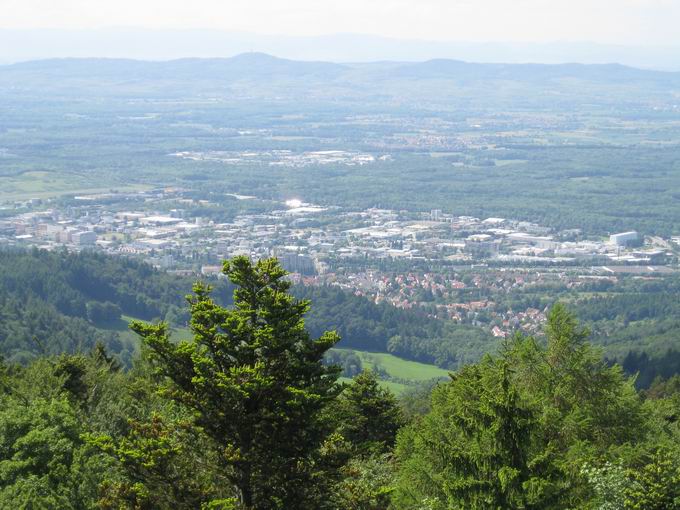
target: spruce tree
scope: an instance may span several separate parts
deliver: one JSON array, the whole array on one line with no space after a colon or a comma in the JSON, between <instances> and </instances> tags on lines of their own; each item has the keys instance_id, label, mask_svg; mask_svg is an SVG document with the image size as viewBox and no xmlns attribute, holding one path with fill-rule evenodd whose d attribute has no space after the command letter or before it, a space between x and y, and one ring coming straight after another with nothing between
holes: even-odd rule
<instances>
[{"instance_id":1,"label":"spruce tree","mask_svg":"<svg viewBox=\"0 0 680 510\"><path fill-rule=\"evenodd\" d=\"M400 432L396 454L402 461L395 503L396 508L431 508L435 510L456 509L564 508L556 499L559 489L560 474L550 463L550 454L537 439L538 426L535 411L523 403L517 390L510 381L510 368L507 363L488 356L478 364L465 367L448 382L433 389L431 412Z\"/></svg>"},{"instance_id":2,"label":"spruce tree","mask_svg":"<svg viewBox=\"0 0 680 510\"><path fill-rule=\"evenodd\" d=\"M152 362L169 381L168 394L194 411L197 423L215 443L224 473L233 485L240 505L246 509L316 508L315 496L319 473L315 473L315 455L330 432L330 427L321 411L337 395L339 370L322 364L323 354L339 340L337 334L328 332L313 340L305 330L303 317L309 308L309 302L296 300L288 293L291 285L277 259L260 260L255 264L245 257L237 257L224 263L224 272L235 286L233 308L222 307L211 299L209 286L196 284L193 295L189 297L193 340L176 344L170 341L166 324L151 325L136 322L130 327L144 338Z\"/></svg>"}]
</instances>

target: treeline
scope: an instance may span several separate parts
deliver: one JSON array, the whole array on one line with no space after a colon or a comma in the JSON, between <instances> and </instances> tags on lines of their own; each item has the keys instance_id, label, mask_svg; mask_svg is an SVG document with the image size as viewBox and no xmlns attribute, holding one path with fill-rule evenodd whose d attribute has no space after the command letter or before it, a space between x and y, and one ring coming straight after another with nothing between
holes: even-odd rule
<instances>
[{"instance_id":1,"label":"treeline","mask_svg":"<svg viewBox=\"0 0 680 510\"><path fill-rule=\"evenodd\" d=\"M608 294L574 301L570 306L574 313L590 326L593 341L605 348L609 357L618 361L630 375L638 374L637 385L641 388L649 387L656 377L667 378L680 373L680 360L677 355L680 345L680 301L676 298L680 292L680 277L670 276L662 279L647 280L625 280L613 288L608 288Z\"/></svg>"},{"instance_id":2,"label":"treeline","mask_svg":"<svg viewBox=\"0 0 680 510\"><path fill-rule=\"evenodd\" d=\"M122 354L124 347L117 334L100 331L91 325L87 320L77 317L70 317L58 312L54 307L35 297L29 297L23 300L4 294L0 296L0 339L1 353L9 362L25 363L37 355L48 355L60 353L70 353L90 350L98 341L102 342L118 355Z\"/></svg>"},{"instance_id":3,"label":"treeline","mask_svg":"<svg viewBox=\"0 0 680 510\"><path fill-rule=\"evenodd\" d=\"M666 318L676 316L680 313L680 302L676 297L680 291L680 279L676 276L670 276L650 281L625 280L615 287L607 287L608 294L578 301L575 309L583 320L591 321L610 320L619 320L625 323L649 319Z\"/></svg>"},{"instance_id":4,"label":"treeline","mask_svg":"<svg viewBox=\"0 0 680 510\"><path fill-rule=\"evenodd\" d=\"M642 397L618 365L609 366L587 340L588 333L564 307L558 304L551 310L545 330L546 342L519 335L506 343L497 355L484 357L479 363L467 366L452 376L452 380L435 388L432 393L429 412L400 431L395 454L399 461L392 504L396 509L505 508L582 508L613 509L680 508L680 429L677 422L680 400L678 381L658 382Z\"/></svg>"},{"instance_id":5,"label":"treeline","mask_svg":"<svg viewBox=\"0 0 680 510\"><path fill-rule=\"evenodd\" d=\"M80 509L328 510L571 509L679 509L680 497L680 377L658 382L641 395L618 365L609 365L587 341L587 333L565 307L556 304L550 312L544 340L519 335L506 342L498 352L453 373L450 380L412 392L401 402L380 386L372 373L362 371L349 386L337 384L340 369L323 363L324 356L340 339L330 331L314 337L306 331L303 317L311 304L292 298L285 273L274 259L253 263L239 256L226 266L226 273L235 285L234 307L219 306L207 287L198 285L188 305L193 340L173 343L164 324L133 323L146 348L131 370L125 372L100 344L87 354L42 357L25 366L0 362L0 507Z\"/></svg>"},{"instance_id":6,"label":"treeline","mask_svg":"<svg viewBox=\"0 0 680 510\"><path fill-rule=\"evenodd\" d=\"M184 295L191 291L190 280L175 277L163 272L154 270L151 266L133 259L108 256L92 252L70 254L65 251L50 252L45 250L34 249L28 252L10 250L0 251L0 284L3 291L22 300L32 296L41 299L61 313L74 317L87 317L87 304L94 301L114 303L123 313L148 320L164 317L172 307L184 307Z\"/></svg>"},{"instance_id":7,"label":"treeline","mask_svg":"<svg viewBox=\"0 0 680 510\"><path fill-rule=\"evenodd\" d=\"M109 302L118 305L123 312L146 318L161 317L167 309L169 300L180 306L183 287L179 286L177 280L154 270L149 266L130 259L110 257L94 253L69 254L64 251L52 252L44 250L34 249L30 251L8 250L0 251L0 282L3 292L22 300L35 296L67 316L82 317L87 316L87 304L92 301Z\"/></svg>"}]
</instances>

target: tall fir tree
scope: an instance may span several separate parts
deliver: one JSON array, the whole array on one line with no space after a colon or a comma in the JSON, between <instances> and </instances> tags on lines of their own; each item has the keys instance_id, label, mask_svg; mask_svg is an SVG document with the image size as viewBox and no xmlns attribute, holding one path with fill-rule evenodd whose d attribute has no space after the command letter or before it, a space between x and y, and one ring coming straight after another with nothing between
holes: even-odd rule
<instances>
[{"instance_id":1,"label":"tall fir tree","mask_svg":"<svg viewBox=\"0 0 680 510\"><path fill-rule=\"evenodd\" d=\"M326 332L319 339L312 339L305 329L303 317L309 308L309 302L296 300L288 293L291 285L277 259L261 260L254 264L245 257L237 257L224 263L224 272L235 286L233 309L223 308L211 299L209 287L197 283L190 299L192 341L171 343L166 324L151 325L136 322L130 327L142 336L155 366L169 381L168 394L194 411L197 423L215 443L224 473L234 486L239 505L247 509L264 510L286 508L311 509L317 507L319 473L315 471L315 457L331 429L321 410L337 396L339 369L322 364L324 353L340 339L335 333Z\"/></svg>"}]
</instances>

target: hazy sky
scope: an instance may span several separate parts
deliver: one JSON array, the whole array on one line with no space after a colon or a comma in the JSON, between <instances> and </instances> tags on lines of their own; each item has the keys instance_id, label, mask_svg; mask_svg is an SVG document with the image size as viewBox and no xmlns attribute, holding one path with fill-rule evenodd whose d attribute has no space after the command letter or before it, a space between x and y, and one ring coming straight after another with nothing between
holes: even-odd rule
<instances>
[{"instance_id":1,"label":"hazy sky","mask_svg":"<svg viewBox=\"0 0 680 510\"><path fill-rule=\"evenodd\" d=\"M340 33L361 33L403 38L460 41L524 41L529 42L584 41L619 44L680 45L680 0L101 0L0 0L0 28L92 28L115 27L178 28L209 28L270 34L313 35Z\"/></svg>"}]
</instances>

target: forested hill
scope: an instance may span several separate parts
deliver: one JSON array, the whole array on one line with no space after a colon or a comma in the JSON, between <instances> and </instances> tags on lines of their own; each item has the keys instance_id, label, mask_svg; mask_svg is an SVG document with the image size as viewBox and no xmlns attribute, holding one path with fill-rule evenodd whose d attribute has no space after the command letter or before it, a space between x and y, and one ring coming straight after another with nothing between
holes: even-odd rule
<instances>
[{"instance_id":1,"label":"forested hill","mask_svg":"<svg viewBox=\"0 0 680 510\"><path fill-rule=\"evenodd\" d=\"M374 372L361 372L350 382L339 381L340 370L323 360L340 338L330 331L317 339L303 328L305 308L289 294L290 283L276 259L253 264L247 257L234 257L224 273L239 288L229 309L215 303L203 285L196 286L190 315L200 334L179 344L171 340L166 326L134 321L131 326L142 338L147 355L127 372L100 347L89 354L42 356L23 365L0 362L0 509L121 510L332 510L567 509L678 510L680 503L680 377L656 382L648 391L638 392L619 366L603 363L600 352L587 342L588 333L561 303L551 308L544 329L545 343L519 334L496 353L464 367L433 387L411 392L400 401L380 384Z\"/></svg>"},{"instance_id":2,"label":"forested hill","mask_svg":"<svg viewBox=\"0 0 680 510\"><path fill-rule=\"evenodd\" d=\"M55 97L93 96L108 97L178 96L183 94L236 96L250 100L257 99L316 101L345 101L391 102L406 95L446 105L456 93L498 105L525 104L539 105L547 95L555 102L566 105L582 104L584 95L595 97L605 104L629 94L647 93L664 94L677 89L680 83L680 73L653 71L617 65L595 65L491 64L438 59L415 63L385 62L340 65L335 63L286 60L262 53L246 53L229 58L198 59L194 58L153 62L122 59L50 59L0 66L0 90L15 97L38 92L48 92ZM450 86L440 88L442 82Z\"/></svg>"},{"instance_id":3,"label":"forested hill","mask_svg":"<svg viewBox=\"0 0 680 510\"><path fill-rule=\"evenodd\" d=\"M127 353L127 358L135 350L134 346L120 338L117 333L99 327L120 321L122 314L149 320L177 317L186 312L183 297L191 291L192 280L179 278L154 270L151 266L129 259L110 257L91 253L73 254L36 250L28 251L0 251L0 352L11 361L24 361L36 354L54 354L62 352L88 351L98 341L103 341L111 352L118 354ZM228 294L224 286L222 295Z\"/></svg>"},{"instance_id":4,"label":"forested hill","mask_svg":"<svg viewBox=\"0 0 680 510\"><path fill-rule=\"evenodd\" d=\"M342 340L338 346L378 352L388 352L403 358L437 365L444 368L454 369L464 364L476 361L486 352L494 351L497 341L482 329L435 319L417 310L404 310L385 303L376 304L363 297L347 293L335 287L297 287L292 291L296 296L311 300L312 306L306 318L306 326L313 335L319 335L326 330L337 330Z\"/></svg>"},{"instance_id":5,"label":"forested hill","mask_svg":"<svg viewBox=\"0 0 680 510\"><path fill-rule=\"evenodd\" d=\"M100 341L127 366L134 359L139 343L135 335L128 331L127 321L131 318L153 321L166 320L172 328L184 328L189 318L189 310L185 299L197 278L179 276L160 271L136 260L87 252L72 254L64 252L0 250L0 354L11 362L25 363L36 356L89 351ZM436 319L417 309L402 310L385 303L378 304L334 286L318 287L295 286L292 291L296 297L311 300L311 308L305 319L307 329L316 337L328 330L336 330L342 339L337 347L382 353L390 353L404 359L433 364L446 369L454 369L479 360L483 354L495 351L500 343L483 329ZM661 287L636 285L627 292L572 302L571 307L591 328L593 341L601 345L609 358L621 362L629 374L639 373L640 387L648 387L657 375L669 377L679 372L678 326L677 281L669 278ZM224 279L210 281L215 301L223 305L231 304L233 287Z\"/></svg>"},{"instance_id":6,"label":"forested hill","mask_svg":"<svg viewBox=\"0 0 680 510\"><path fill-rule=\"evenodd\" d=\"M184 297L189 294L196 279L168 274L136 260L86 252L78 254L34 250L28 251L0 251L0 353L13 362L24 362L38 354L89 351L99 340L126 363L132 360L137 345L131 335L118 333L126 330L125 316L151 321L166 320L172 326L184 326L188 319L188 308ZM293 290L297 297L312 300L312 307L305 321L312 334L318 335L327 330L337 330L342 338L339 346L378 352L390 352L403 358L432 363L448 368L478 359L482 353L493 349L495 343L480 329L454 325L430 318L418 311L400 310L385 304L378 305L335 287L312 288L298 287ZM230 304L233 287L224 280L211 281L214 300L222 304Z\"/></svg>"}]
</instances>

